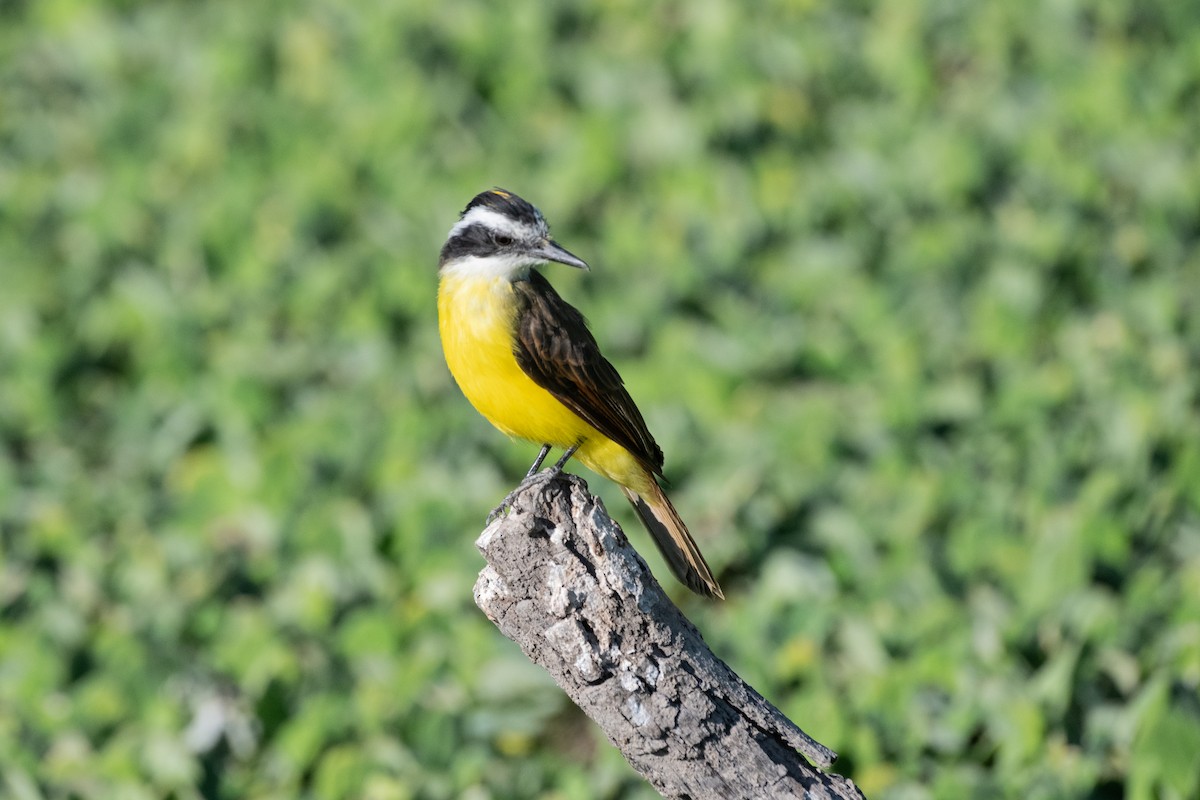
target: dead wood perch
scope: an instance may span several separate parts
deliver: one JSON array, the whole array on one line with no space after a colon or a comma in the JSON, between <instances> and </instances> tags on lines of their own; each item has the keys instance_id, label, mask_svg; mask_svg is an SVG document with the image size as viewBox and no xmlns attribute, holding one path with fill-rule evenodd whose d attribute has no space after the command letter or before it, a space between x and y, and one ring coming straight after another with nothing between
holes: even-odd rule
<instances>
[{"instance_id":1,"label":"dead wood perch","mask_svg":"<svg viewBox=\"0 0 1200 800\"><path fill-rule=\"evenodd\" d=\"M865 798L851 780L819 770L832 764L837 755L807 735L743 681L709 650L697 630L666 596L643 562L580 477L543 472L526 482L513 497L512 510L484 530L476 543L488 563L475 584L475 602L509 639L514 640L531 660L545 668L575 703L600 726L633 767L665 797L728 800L768 798Z\"/></svg>"}]
</instances>

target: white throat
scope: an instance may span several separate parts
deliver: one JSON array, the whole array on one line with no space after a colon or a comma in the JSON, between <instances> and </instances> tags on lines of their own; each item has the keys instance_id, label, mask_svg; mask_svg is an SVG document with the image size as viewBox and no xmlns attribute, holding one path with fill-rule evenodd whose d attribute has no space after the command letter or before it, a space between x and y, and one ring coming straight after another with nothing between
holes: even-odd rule
<instances>
[{"instance_id":1,"label":"white throat","mask_svg":"<svg viewBox=\"0 0 1200 800\"><path fill-rule=\"evenodd\" d=\"M472 256L465 256L448 262L441 266L440 272L443 277L466 278L507 278L511 280L526 276L535 262L531 262L527 257L514 255L493 255L484 257Z\"/></svg>"}]
</instances>

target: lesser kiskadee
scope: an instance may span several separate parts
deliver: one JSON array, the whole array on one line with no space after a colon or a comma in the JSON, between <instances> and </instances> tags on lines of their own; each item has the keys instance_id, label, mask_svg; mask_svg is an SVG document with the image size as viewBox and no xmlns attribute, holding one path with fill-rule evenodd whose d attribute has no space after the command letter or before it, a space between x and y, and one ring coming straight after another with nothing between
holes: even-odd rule
<instances>
[{"instance_id":1,"label":"lesser kiskadee","mask_svg":"<svg viewBox=\"0 0 1200 800\"><path fill-rule=\"evenodd\" d=\"M550 261L586 270L589 265L553 241L543 216L534 206L511 192L496 188L473 197L452 229L440 253L438 310L440 335L448 367L466 397L485 418L507 435L543 445L528 475L536 473L552 446L566 451L554 468L560 469L572 455L587 467L619 484L676 576L695 593L722 599L723 595L693 538L657 481L662 475L663 456L617 371L601 353L580 312L564 300L534 267Z\"/></svg>"}]
</instances>

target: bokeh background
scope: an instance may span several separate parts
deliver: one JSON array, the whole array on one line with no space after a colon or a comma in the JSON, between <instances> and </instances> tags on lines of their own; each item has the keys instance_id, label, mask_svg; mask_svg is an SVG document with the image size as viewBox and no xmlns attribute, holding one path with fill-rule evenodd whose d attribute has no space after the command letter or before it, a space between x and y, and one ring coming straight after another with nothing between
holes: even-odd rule
<instances>
[{"instance_id":1,"label":"bokeh background","mask_svg":"<svg viewBox=\"0 0 1200 800\"><path fill-rule=\"evenodd\" d=\"M730 597L705 603L673 583L613 487L591 481L716 651L783 710L843 756L838 768L877 798L1197 798L1200 781L1200 5L1162 0L883 3L810 0L565 3L402 0L264 2L12 0L0 3L0 796L17 799L651 798L652 794L601 736L471 604L482 518L521 476L536 448L504 440L463 401L443 364L435 327L436 252L458 212L477 190L503 185L540 205L564 244L594 264L592 274L547 268L562 293L585 310L664 448L674 496Z\"/></svg>"}]
</instances>

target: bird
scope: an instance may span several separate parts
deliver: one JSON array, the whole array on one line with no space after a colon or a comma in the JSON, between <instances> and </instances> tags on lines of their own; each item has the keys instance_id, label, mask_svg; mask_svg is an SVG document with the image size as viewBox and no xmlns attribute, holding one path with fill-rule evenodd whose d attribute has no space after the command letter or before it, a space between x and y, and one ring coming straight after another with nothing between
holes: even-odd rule
<instances>
[{"instance_id":1,"label":"bird","mask_svg":"<svg viewBox=\"0 0 1200 800\"><path fill-rule=\"evenodd\" d=\"M565 451L552 470L557 474L572 457L598 474L618 484L675 575L689 589L704 596L723 600L722 590L687 527L661 487L664 457L617 370L603 355L581 312L564 300L536 268L552 262L587 271L590 266L555 241L540 210L510 190L495 188L476 194L451 228L439 255L438 308L439 333L447 366L461 391L480 414L507 436L543 445L525 479L537 474L552 447Z\"/></svg>"}]
</instances>

